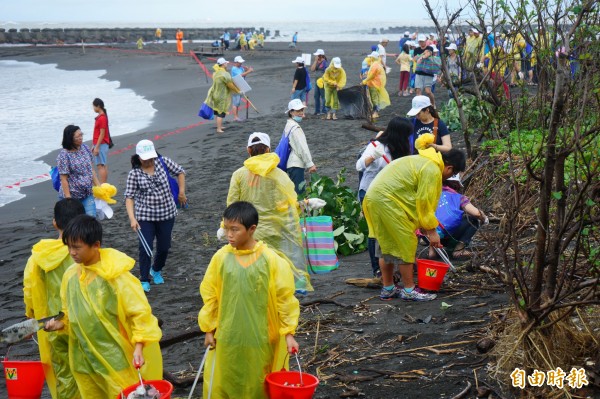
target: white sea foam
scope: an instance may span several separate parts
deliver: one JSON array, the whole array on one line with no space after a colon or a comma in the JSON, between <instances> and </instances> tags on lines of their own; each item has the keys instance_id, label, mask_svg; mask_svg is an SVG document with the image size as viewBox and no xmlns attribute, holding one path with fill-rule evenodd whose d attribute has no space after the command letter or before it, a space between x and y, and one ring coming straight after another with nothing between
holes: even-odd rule
<instances>
[{"instance_id":1,"label":"white sea foam","mask_svg":"<svg viewBox=\"0 0 600 399\"><path fill-rule=\"evenodd\" d=\"M102 98L108 111L111 133L114 137L143 129L149 125L156 111L153 107L152 103L128 89L121 89L119 81L110 81L100 78L107 72L103 70L85 71L66 71L58 69L55 64L42 65L30 62L0 61L0 97L2 101L0 108L0 207L25 196L18 191L20 187L40 182L40 176L48 173L50 166L36 159L60 147L64 127L71 123L80 126L84 134L84 140L91 140L93 132L95 114L92 108L92 102L95 97Z\"/></svg>"}]
</instances>

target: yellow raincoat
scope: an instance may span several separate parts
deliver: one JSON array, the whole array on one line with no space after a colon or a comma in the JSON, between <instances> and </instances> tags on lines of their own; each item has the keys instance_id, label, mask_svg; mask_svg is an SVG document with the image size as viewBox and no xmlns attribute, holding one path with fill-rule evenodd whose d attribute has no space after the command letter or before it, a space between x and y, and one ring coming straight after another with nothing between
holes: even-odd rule
<instances>
[{"instance_id":1,"label":"yellow raincoat","mask_svg":"<svg viewBox=\"0 0 600 399\"><path fill-rule=\"evenodd\" d=\"M259 214L259 222L254 237L258 240L262 240L280 255L284 255L291 261L295 282L296 289L313 291L307 271L306 259L304 253L297 201L297 195L294 189L294 185L286 173L278 168L279 158L275 153L267 153L249 158L244 162L244 166L234 172L231 179L227 200L227 206L237 201L246 201L252 203L256 208Z\"/></svg>"},{"instance_id":2,"label":"yellow raincoat","mask_svg":"<svg viewBox=\"0 0 600 399\"><path fill-rule=\"evenodd\" d=\"M69 336L69 360L73 374L81 392L82 399L102 399L115 398L121 390L139 381L137 372L133 365L133 355L135 344L139 342L145 343L143 353L146 363L141 369L143 379L162 380L162 357L158 343L162 334L138 279L129 272L133 267L136 261L115 249L100 249L101 262L88 266L76 263L66 271L62 281L61 292L62 307L65 314L65 329Z\"/></svg>"},{"instance_id":3,"label":"yellow raincoat","mask_svg":"<svg viewBox=\"0 0 600 399\"><path fill-rule=\"evenodd\" d=\"M483 42L483 37L481 34L476 37L474 35L466 37L464 58L465 66L470 69L474 67L479 60L482 54L484 49Z\"/></svg>"},{"instance_id":4,"label":"yellow raincoat","mask_svg":"<svg viewBox=\"0 0 600 399\"><path fill-rule=\"evenodd\" d=\"M231 105L231 93L239 93L239 91L233 82L231 76L224 67L215 64L213 68L215 72L213 75L213 83L210 89L209 89L205 103L213 109L217 113L226 113L229 109Z\"/></svg>"},{"instance_id":5,"label":"yellow raincoat","mask_svg":"<svg viewBox=\"0 0 600 399\"><path fill-rule=\"evenodd\" d=\"M337 91L342 89L346 84L346 74L343 68L337 68L331 63L324 72L323 79L325 94L325 106L333 111L339 109L339 100Z\"/></svg>"},{"instance_id":6,"label":"yellow raincoat","mask_svg":"<svg viewBox=\"0 0 600 399\"><path fill-rule=\"evenodd\" d=\"M387 78L385 70L383 66L379 60L373 60L368 71L367 76L363 81L362 84L369 86L369 93L373 107L377 107L378 110L381 110L392 104L388 93L385 87L386 86Z\"/></svg>"},{"instance_id":7,"label":"yellow raincoat","mask_svg":"<svg viewBox=\"0 0 600 399\"><path fill-rule=\"evenodd\" d=\"M74 263L68 252L68 247L64 245L61 239L43 239L32 247L32 254L27 263L24 273L24 296L26 317L38 319L56 315L61 311L60 291L62 278L66 270ZM49 333L41 330L37 333L40 355L47 382L52 398L71 399L79 397L79 391L69 367L68 350L68 335L61 333Z\"/></svg>"},{"instance_id":8,"label":"yellow raincoat","mask_svg":"<svg viewBox=\"0 0 600 399\"><path fill-rule=\"evenodd\" d=\"M239 43L242 49L247 45L247 41L245 33L242 32L239 37Z\"/></svg>"},{"instance_id":9,"label":"yellow raincoat","mask_svg":"<svg viewBox=\"0 0 600 399\"><path fill-rule=\"evenodd\" d=\"M441 155L432 148L420 150L419 155L407 156L394 160L378 174L371 184L366 194L363 204L363 209L369 228L369 237L377 239L383 254L390 255L401 259L407 263L414 263L417 241L415 233L417 228L432 229L439 225L435 215L442 187L442 171L444 166Z\"/></svg>"},{"instance_id":10,"label":"yellow raincoat","mask_svg":"<svg viewBox=\"0 0 600 399\"><path fill-rule=\"evenodd\" d=\"M210 332L215 330L216 350L210 351L205 364L204 382L213 380L212 398L249 398L256 399L267 398L264 388L264 379L268 373L279 370L283 367L288 368L286 334L295 334L299 317L299 302L294 296L293 277L287 262L259 240L252 250L237 250L228 244L219 250L212 258L200 287L200 291L204 304L199 313L198 320L201 331ZM206 399L209 383L204 383L204 395ZM214 379L210 373L216 360Z\"/></svg>"}]
</instances>

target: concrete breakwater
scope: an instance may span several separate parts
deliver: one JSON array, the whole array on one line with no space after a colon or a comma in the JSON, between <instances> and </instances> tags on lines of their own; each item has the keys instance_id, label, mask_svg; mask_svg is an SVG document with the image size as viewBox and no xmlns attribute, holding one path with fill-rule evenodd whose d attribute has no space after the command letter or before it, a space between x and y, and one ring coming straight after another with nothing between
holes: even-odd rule
<instances>
[{"instance_id":1,"label":"concrete breakwater","mask_svg":"<svg viewBox=\"0 0 600 399\"><path fill-rule=\"evenodd\" d=\"M0 44L72 44L84 42L89 43L124 43L137 41L140 37L145 41L151 41L156 39L156 28L130 28L96 29L73 28L63 29L59 28L49 29L8 29L0 28ZM244 27L242 28L213 28L207 29L199 28L183 30L184 34L184 41L191 40L217 40L226 29L233 35L240 30L246 32L263 32L266 37L270 37L270 31L263 28ZM161 40L175 40L177 29L165 28L162 32ZM275 36L280 32L276 31Z\"/></svg>"}]
</instances>

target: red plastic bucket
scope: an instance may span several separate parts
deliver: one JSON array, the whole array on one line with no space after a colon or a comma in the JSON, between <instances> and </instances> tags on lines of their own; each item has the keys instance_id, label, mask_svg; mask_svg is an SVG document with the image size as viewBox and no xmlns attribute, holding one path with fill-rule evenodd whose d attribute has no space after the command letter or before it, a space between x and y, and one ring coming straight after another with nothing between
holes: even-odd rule
<instances>
[{"instance_id":1,"label":"red plastic bucket","mask_svg":"<svg viewBox=\"0 0 600 399\"><path fill-rule=\"evenodd\" d=\"M418 286L421 288L432 291L439 291L445 275L449 268L448 264L441 262L425 259L417 259L418 273Z\"/></svg>"},{"instance_id":2,"label":"red plastic bucket","mask_svg":"<svg viewBox=\"0 0 600 399\"><path fill-rule=\"evenodd\" d=\"M173 386L170 382L163 380L145 380L144 383L150 385L154 386L160 393L160 399L171 399L171 394L173 390ZM135 391L135 389L141 384L137 383L124 389L121 394L117 395L116 399L122 399L122 394L126 398L131 393Z\"/></svg>"},{"instance_id":3,"label":"red plastic bucket","mask_svg":"<svg viewBox=\"0 0 600 399\"><path fill-rule=\"evenodd\" d=\"M268 394L270 399L312 399L315 391L319 383L319 378L307 373L302 373L302 378L303 386L293 386L300 383L300 373L295 371L280 371L268 374L265 381L267 386ZM286 383L290 385L285 385Z\"/></svg>"},{"instance_id":4,"label":"red plastic bucket","mask_svg":"<svg viewBox=\"0 0 600 399\"><path fill-rule=\"evenodd\" d=\"M41 361L15 361L3 360L3 365L9 399L38 399L41 397L45 379L43 368Z\"/></svg>"}]
</instances>

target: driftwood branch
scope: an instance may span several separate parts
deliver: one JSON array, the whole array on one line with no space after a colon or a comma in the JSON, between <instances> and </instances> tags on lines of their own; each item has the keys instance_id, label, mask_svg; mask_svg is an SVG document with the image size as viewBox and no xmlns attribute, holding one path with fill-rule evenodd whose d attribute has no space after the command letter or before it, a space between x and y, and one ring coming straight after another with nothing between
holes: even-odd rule
<instances>
[{"instance_id":1,"label":"driftwood branch","mask_svg":"<svg viewBox=\"0 0 600 399\"><path fill-rule=\"evenodd\" d=\"M347 308L352 308L353 306L354 305L350 305L344 304L332 299L323 298L321 299L316 299L300 303L301 306L304 307L310 306L318 304L332 304L340 307Z\"/></svg>"},{"instance_id":2,"label":"driftwood branch","mask_svg":"<svg viewBox=\"0 0 600 399\"><path fill-rule=\"evenodd\" d=\"M182 342L190 339L204 335L202 331L194 329L193 331L189 331L179 335L167 338L163 338L160 342L161 349L171 346L176 343Z\"/></svg>"},{"instance_id":3,"label":"driftwood branch","mask_svg":"<svg viewBox=\"0 0 600 399\"><path fill-rule=\"evenodd\" d=\"M173 384L174 386L184 388L192 385L195 379L195 376L185 377L177 377L173 374L167 371L163 370L163 378ZM200 377L199 381L203 381L203 376L200 376Z\"/></svg>"},{"instance_id":4,"label":"driftwood branch","mask_svg":"<svg viewBox=\"0 0 600 399\"><path fill-rule=\"evenodd\" d=\"M467 396L472 386L472 385L468 380L467 383L467 387L459 393L451 398L452 399L459 399L463 398Z\"/></svg>"}]
</instances>

